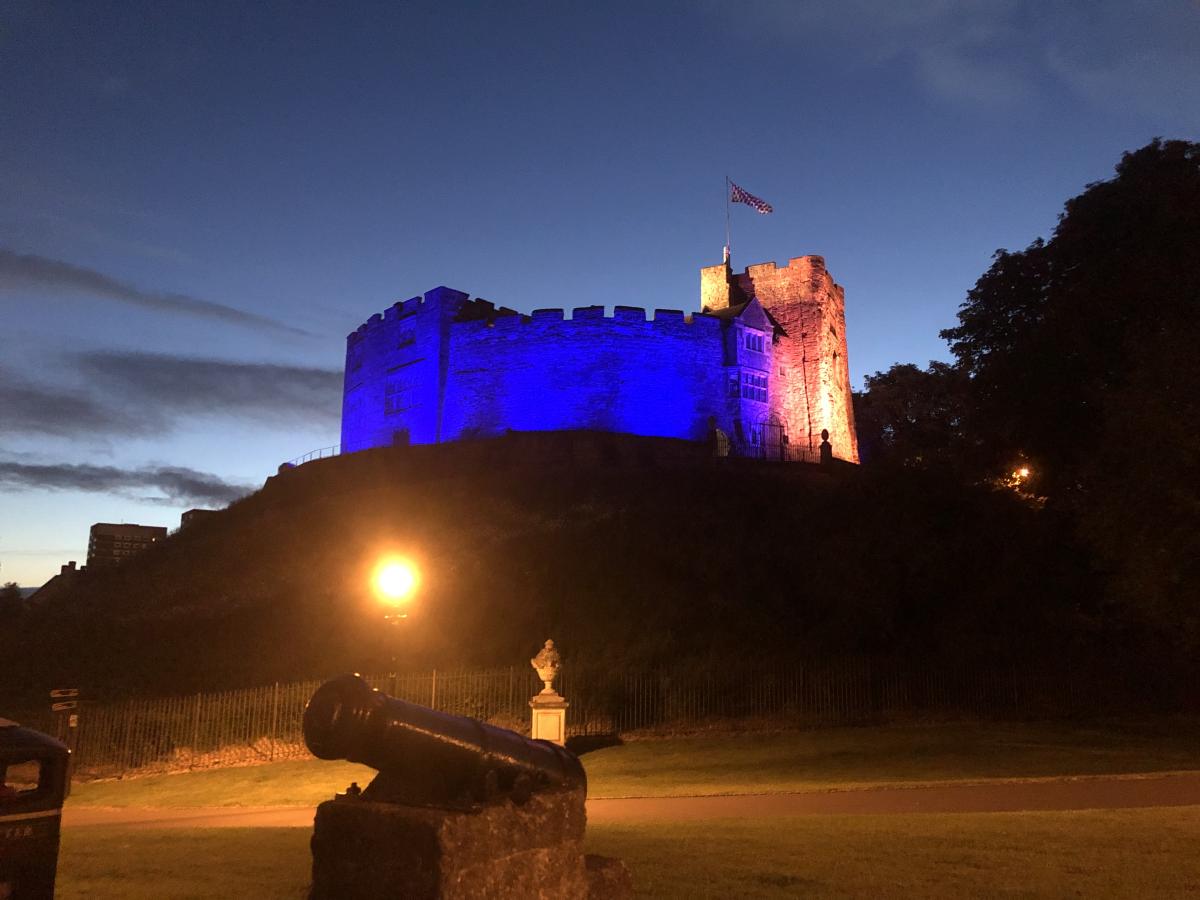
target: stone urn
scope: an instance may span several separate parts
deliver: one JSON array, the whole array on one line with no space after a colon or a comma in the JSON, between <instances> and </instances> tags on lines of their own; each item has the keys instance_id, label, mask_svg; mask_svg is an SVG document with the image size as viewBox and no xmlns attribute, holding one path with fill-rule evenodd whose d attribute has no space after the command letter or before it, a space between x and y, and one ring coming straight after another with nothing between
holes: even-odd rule
<instances>
[{"instance_id":1,"label":"stone urn","mask_svg":"<svg viewBox=\"0 0 1200 900\"><path fill-rule=\"evenodd\" d=\"M545 686L530 702L532 717L531 734L534 738L548 740L561 745L565 743L565 721L566 711L570 704L553 689L553 681L561 668L560 655L552 640L547 640L541 650L530 662Z\"/></svg>"},{"instance_id":2,"label":"stone urn","mask_svg":"<svg viewBox=\"0 0 1200 900\"><path fill-rule=\"evenodd\" d=\"M561 668L560 655L555 646L553 640L547 640L543 647L535 657L530 660L531 665L536 671L544 686L540 694L545 695L558 695L551 684Z\"/></svg>"}]
</instances>

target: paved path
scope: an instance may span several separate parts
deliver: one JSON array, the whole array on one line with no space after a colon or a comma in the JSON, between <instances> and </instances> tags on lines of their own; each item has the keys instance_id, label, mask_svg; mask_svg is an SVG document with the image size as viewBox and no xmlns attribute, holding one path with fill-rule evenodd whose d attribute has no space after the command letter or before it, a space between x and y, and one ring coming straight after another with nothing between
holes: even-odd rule
<instances>
[{"instance_id":1,"label":"paved path","mask_svg":"<svg viewBox=\"0 0 1200 900\"><path fill-rule=\"evenodd\" d=\"M879 814L1101 809L1200 805L1200 774L1190 774L1015 782L707 797L591 799L586 803L589 823L612 823L815 814ZM152 828L185 827L312 827L313 807L240 807L184 809L174 808L68 808L63 818L64 826L109 825Z\"/></svg>"}]
</instances>

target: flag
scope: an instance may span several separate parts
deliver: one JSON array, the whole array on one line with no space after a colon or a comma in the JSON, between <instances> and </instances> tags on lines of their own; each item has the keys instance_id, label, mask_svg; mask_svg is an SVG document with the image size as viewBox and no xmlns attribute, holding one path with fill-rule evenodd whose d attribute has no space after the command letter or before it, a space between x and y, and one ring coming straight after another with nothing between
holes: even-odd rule
<instances>
[{"instance_id":1,"label":"flag","mask_svg":"<svg viewBox=\"0 0 1200 900\"><path fill-rule=\"evenodd\" d=\"M770 204L755 196L749 193L734 183L730 182L731 189L730 200L734 203L743 203L752 207L761 214L768 214L773 212L773 208Z\"/></svg>"}]
</instances>

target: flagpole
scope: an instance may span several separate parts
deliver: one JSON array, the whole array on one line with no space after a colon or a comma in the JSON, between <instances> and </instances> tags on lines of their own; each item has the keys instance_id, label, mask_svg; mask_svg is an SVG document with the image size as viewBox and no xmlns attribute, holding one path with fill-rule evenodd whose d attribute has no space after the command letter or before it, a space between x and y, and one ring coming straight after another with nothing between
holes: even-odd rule
<instances>
[{"instance_id":1,"label":"flagpole","mask_svg":"<svg viewBox=\"0 0 1200 900\"><path fill-rule=\"evenodd\" d=\"M730 184L729 177L725 176L725 183L726 228L725 262L729 264L731 253L730 202Z\"/></svg>"}]
</instances>

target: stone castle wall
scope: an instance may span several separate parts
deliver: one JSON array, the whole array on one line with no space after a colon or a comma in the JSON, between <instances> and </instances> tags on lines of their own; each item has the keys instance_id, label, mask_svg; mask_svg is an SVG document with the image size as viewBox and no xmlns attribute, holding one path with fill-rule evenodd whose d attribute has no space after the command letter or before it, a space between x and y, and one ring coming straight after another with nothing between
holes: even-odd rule
<instances>
[{"instance_id":1,"label":"stone castle wall","mask_svg":"<svg viewBox=\"0 0 1200 900\"><path fill-rule=\"evenodd\" d=\"M607 318L602 307L574 309L569 320L562 309L537 310L529 318L513 316L454 325L449 342L449 366L442 440L515 431L586 429L701 440L708 434L710 416L723 428L730 429L734 413L724 379L720 320L700 316L688 317L676 310L656 310L651 320L641 308L619 307Z\"/></svg>"},{"instance_id":2,"label":"stone castle wall","mask_svg":"<svg viewBox=\"0 0 1200 900\"><path fill-rule=\"evenodd\" d=\"M539 310L528 316L496 313L461 322L454 318L475 313L466 295L442 287L374 316L348 338L342 430L343 452L401 443L431 443L517 431L589 429L703 441L712 421L729 433L740 407L729 391L721 332L728 325L712 317L686 316L678 310L656 310L651 320L641 308L618 307L607 317L602 307L578 308L567 318L563 309Z\"/></svg>"},{"instance_id":3,"label":"stone castle wall","mask_svg":"<svg viewBox=\"0 0 1200 900\"><path fill-rule=\"evenodd\" d=\"M391 307L382 314L375 315L348 337L344 390L341 444L345 453L398 442L433 443L438 441L440 407L444 396L447 364L446 353L452 321L469 301L467 294L441 287Z\"/></svg>"},{"instance_id":4,"label":"stone castle wall","mask_svg":"<svg viewBox=\"0 0 1200 900\"><path fill-rule=\"evenodd\" d=\"M607 317L603 307L539 310L526 317L444 287L397 304L372 318L348 337L342 429L343 452L402 443L424 444L514 432L586 429L692 440L706 440L712 424L739 440L757 436L768 419L784 423L791 446L815 451L822 429L828 429L836 457L858 462L846 353L843 291L826 272L821 256L793 258L785 268L768 262L736 275L725 265L701 269L702 308L714 313L754 296L787 333L773 338L771 326L753 304L736 318L657 309L651 318L640 308L618 307ZM767 403L738 389L746 376L759 384L767 377ZM748 349L745 330L766 334L761 349Z\"/></svg>"}]
</instances>

